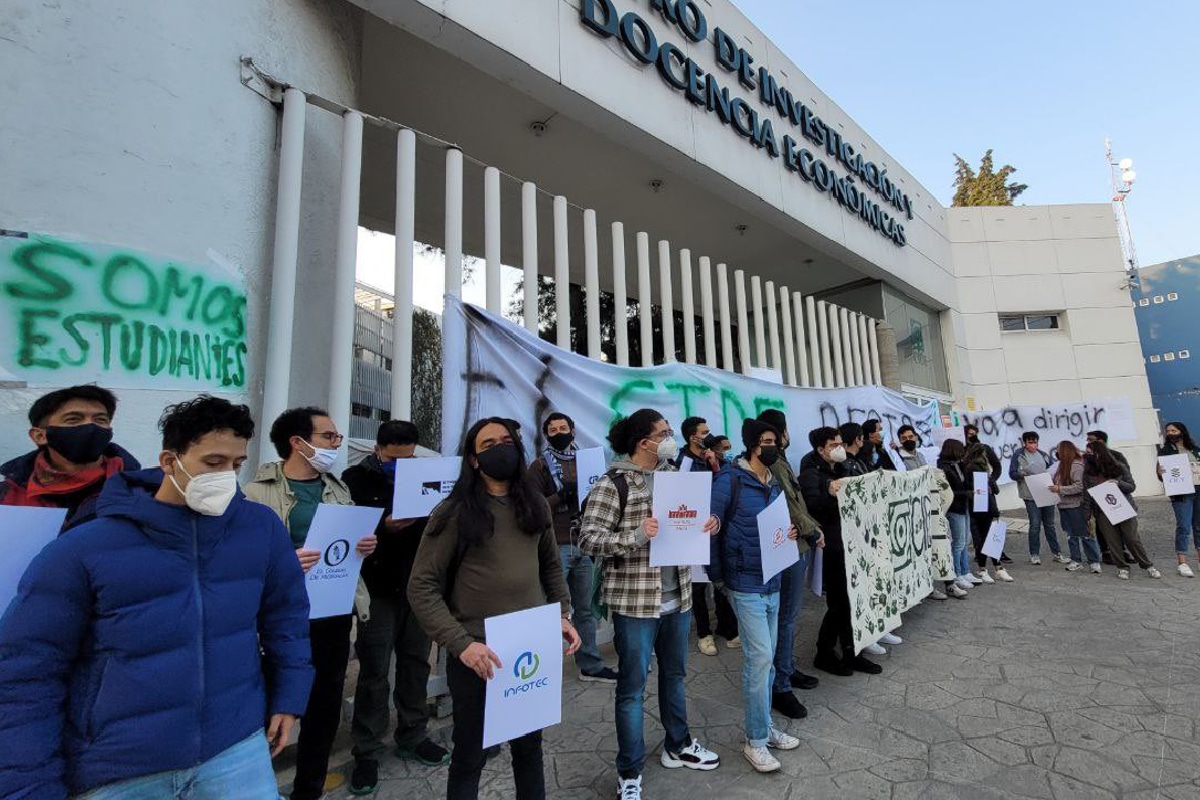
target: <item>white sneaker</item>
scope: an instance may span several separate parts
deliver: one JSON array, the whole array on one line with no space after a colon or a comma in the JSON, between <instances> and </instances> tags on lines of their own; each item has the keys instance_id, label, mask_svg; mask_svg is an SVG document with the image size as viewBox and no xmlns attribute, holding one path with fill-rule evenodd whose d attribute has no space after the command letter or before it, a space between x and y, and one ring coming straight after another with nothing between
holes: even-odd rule
<instances>
[{"instance_id":1,"label":"white sneaker","mask_svg":"<svg viewBox=\"0 0 1200 800\"><path fill-rule=\"evenodd\" d=\"M754 747L747 743L743 748L743 755L755 770L761 773L767 773L779 770L782 764L769 752L767 747Z\"/></svg>"},{"instance_id":2,"label":"white sneaker","mask_svg":"<svg viewBox=\"0 0 1200 800\"><path fill-rule=\"evenodd\" d=\"M618 800L641 800L642 796L641 787L642 775L635 778L623 779L619 778L618 789Z\"/></svg>"},{"instance_id":3,"label":"white sneaker","mask_svg":"<svg viewBox=\"0 0 1200 800\"><path fill-rule=\"evenodd\" d=\"M1116 578L1123 580L1129 580L1129 569L1118 569Z\"/></svg>"},{"instance_id":4,"label":"white sneaker","mask_svg":"<svg viewBox=\"0 0 1200 800\"><path fill-rule=\"evenodd\" d=\"M968 592L955 583L951 583L947 588L947 593L952 597L959 599L965 598L968 596Z\"/></svg>"},{"instance_id":5,"label":"white sneaker","mask_svg":"<svg viewBox=\"0 0 1200 800\"><path fill-rule=\"evenodd\" d=\"M1155 567L1151 566L1152 567L1148 567L1146 571L1148 576L1153 579L1158 579L1162 577L1162 573Z\"/></svg>"},{"instance_id":6,"label":"white sneaker","mask_svg":"<svg viewBox=\"0 0 1200 800\"><path fill-rule=\"evenodd\" d=\"M1007 582L1013 582L1014 579L1009 574L1005 568L1001 567L1001 568L996 569L996 578L1002 581Z\"/></svg>"},{"instance_id":7,"label":"white sneaker","mask_svg":"<svg viewBox=\"0 0 1200 800\"><path fill-rule=\"evenodd\" d=\"M974 573L971 573L964 579L973 586L977 586L983 584L985 581L978 575Z\"/></svg>"},{"instance_id":8,"label":"white sneaker","mask_svg":"<svg viewBox=\"0 0 1200 800\"><path fill-rule=\"evenodd\" d=\"M863 652L872 655L886 655L887 650L878 643L867 644L863 649Z\"/></svg>"},{"instance_id":9,"label":"white sneaker","mask_svg":"<svg viewBox=\"0 0 1200 800\"><path fill-rule=\"evenodd\" d=\"M740 637L735 636L735 637L726 641L726 647L729 649L737 649L741 648Z\"/></svg>"},{"instance_id":10,"label":"white sneaker","mask_svg":"<svg viewBox=\"0 0 1200 800\"><path fill-rule=\"evenodd\" d=\"M792 750L798 748L800 744L800 739L778 729L772 726L769 731L767 747L782 750Z\"/></svg>"},{"instance_id":11,"label":"white sneaker","mask_svg":"<svg viewBox=\"0 0 1200 800\"><path fill-rule=\"evenodd\" d=\"M1181 576L1190 578L1195 576L1190 567L1187 563L1180 563L1178 566L1178 572Z\"/></svg>"},{"instance_id":12,"label":"white sneaker","mask_svg":"<svg viewBox=\"0 0 1200 800\"><path fill-rule=\"evenodd\" d=\"M1073 572L1078 571L1083 569L1083 565L1080 563L1074 561L1070 561L1065 568L1066 571Z\"/></svg>"},{"instance_id":13,"label":"white sneaker","mask_svg":"<svg viewBox=\"0 0 1200 800\"><path fill-rule=\"evenodd\" d=\"M1064 564L1069 563L1069 559L1060 552L1053 555L1053 560L1055 563Z\"/></svg>"},{"instance_id":14,"label":"white sneaker","mask_svg":"<svg viewBox=\"0 0 1200 800\"><path fill-rule=\"evenodd\" d=\"M671 753L665 747L662 751L660 761L663 767L670 769L685 767L692 769L706 771L715 769L720 765L719 756L715 753L704 748L694 737L689 744L677 753Z\"/></svg>"},{"instance_id":15,"label":"white sneaker","mask_svg":"<svg viewBox=\"0 0 1200 800\"><path fill-rule=\"evenodd\" d=\"M700 653L707 656L717 656L718 652L713 636L709 635L698 639L697 644L697 648Z\"/></svg>"},{"instance_id":16,"label":"white sneaker","mask_svg":"<svg viewBox=\"0 0 1200 800\"><path fill-rule=\"evenodd\" d=\"M891 646L902 644L903 640L900 636L889 632L880 637L879 643Z\"/></svg>"},{"instance_id":17,"label":"white sneaker","mask_svg":"<svg viewBox=\"0 0 1200 800\"><path fill-rule=\"evenodd\" d=\"M987 570L983 570L979 575L980 581L981 583L990 585L995 583L995 581Z\"/></svg>"},{"instance_id":18,"label":"white sneaker","mask_svg":"<svg viewBox=\"0 0 1200 800\"><path fill-rule=\"evenodd\" d=\"M934 586L931 592L930 598L936 600L942 601L947 599L947 594L940 587Z\"/></svg>"},{"instance_id":19,"label":"white sneaker","mask_svg":"<svg viewBox=\"0 0 1200 800\"><path fill-rule=\"evenodd\" d=\"M978 584L973 583L970 579L964 576L956 579L953 585L962 590L966 591Z\"/></svg>"},{"instance_id":20,"label":"white sneaker","mask_svg":"<svg viewBox=\"0 0 1200 800\"><path fill-rule=\"evenodd\" d=\"M1042 563L1039 555L1031 555L1028 562L1032 565L1039 565Z\"/></svg>"},{"instance_id":21,"label":"white sneaker","mask_svg":"<svg viewBox=\"0 0 1200 800\"><path fill-rule=\"evenodd\" d=\"M1097 574L1101 574L1102 568L1100 563L1092 563L1090 566L1092 573Z\"/></svg>"}]
</instances>

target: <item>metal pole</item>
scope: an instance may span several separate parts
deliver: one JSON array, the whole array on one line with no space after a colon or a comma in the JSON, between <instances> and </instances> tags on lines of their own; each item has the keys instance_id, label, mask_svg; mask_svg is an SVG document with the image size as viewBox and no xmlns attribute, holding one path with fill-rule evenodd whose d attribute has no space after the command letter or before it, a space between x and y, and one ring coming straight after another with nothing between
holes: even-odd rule
<instances>
[{"instance_id":1,"label":"metal pole","mask_svg":"<svg viewBox=\"0 0 1200 800\"><path fill-rule=\"evenodd\" d=\"M714 305L711 262L708 256L702 256L699 260L702 315L705 349L705 363L708 367L717 368L717 344L715 335Z\"/></svg>"},{"instance_id":2,"label":"metal pole","mask_svg":"<svg viewBox=\"0 0 1200 800\"><path fill-rule=\"evenodd\" d=\"M618 366L629 366L628 317L627 302L625 242L622 222L615 222L611 225L613 258L613 284L616 355Z\"/></svg>"},{"instance_id":3,"label":"metal pole","mask_svg":"<svg viewBox=\"0 0 1200 800\"><path fill-rule=\"evenodd\" d=\"M745 275L743 270L736 270L734 274L735 284L735 298L737 309L739 356L741 360L742 374L749 375L752 368L750 351L749 328L746 304Z\"/></svg>"},{"instance_id":4,"label":"metal pole","mask_svg":"<svg viewBox=\"0 0 1200 800\"><path fill-rule=\"evenodd\" d=\"M733 342L732 341L732 322L729 290L728 267L724 262L717 265L718 275L718 294L722 349L722 368L731 372L735 371Z\"/></svg>"},{"instance_id":5,"label":"metal pole","mask_svg":"<svg viewBox=\"0 0 1200 800\"><path fill-rule=\"evenodd\" d=\"M355 310L355 286L361 181L363 126L363 116L355 110L343 114L343 134L339 209L338 218L331 334L331 354L328 396L328 412L339 431L349 432L351 412L351 385L353 373ZM344 466L345 454L343 450L338 460L340 466Z\"/></svg>"},{"instance_id":6,"label":"metal pole","mask_svg":"<svg viewBox=\"0 0 1200 800\"><path fill-rule=\"evenodd\" d=\"M812 385L817 388L830 385L823 379L822 366L821 344L824 340L824 336L819 333L817 323L816 300L810 296L805 298L805 308L807 320L808 346L811 355L812 371Z\"/></svg>"},{"instance_id":7,"label":"metal pole","mask_svg":"<svg viewBox=\"0 0 1200 800\"><path fill-rule=\"evenodd\" d=\"M798 385L808 387L812 385L808 366L807 349L812 344L805 332L804 307L800 293L796 291L793 295L793 306L795 321L796 342L797 350L797 361L799 369ZM810 327L813 319L810 317ZM810 314L813 314L810 307Z\"/></svg>"},{"instance_id":8,"label":"metal pole","mask_svg":"<svg viewBox=\"0 0 1200 800\"><path fill-rule=\"evenodd\" d=\"M681 249L680 254L681 292L681 307L683 327L684 347L684 361L690 365L696 363L697 350L696 345L696 330L695 326L693 281L690 249Z\"/></svg>"},{"instance_id":9,"label":"metal pole","mask_svg":"<svg viewBox=\"0 0 1200 800\"><path fill-rule=\"evenodd\" d=\"M779 298L780 308L779 313L782 323L783 348L784 356L783 367L784 379L787 385L796 385L794 340L793 335L791 299L789 290L782 285L779 289Z\"/></svg>"},{"instance_id":10,"label":"metal pole","mask_svg":"<svg viewBox=\"0 0 1200 800\"><path fill-rule=\"evenodd\" d=\"M412 337L414 306L414 259L416 184L416 136L412 130L404 129L399 132L397 143L397 184L395 226L395 266L394 278L395 308L393 314L393 354L391 413L393 419L411 421L412 361Z\"/></svg>"},{"instance_id":11,"label":"metal pole","mask_svg":"<svg viewBox=\"0 0 1200 800\"><path fill-rule=\"evenodd\" d=\"M658 252L660 287L660 303L664 359L664 364L676 361L674 329L673 298L671 275L670 248L669 242L661 239L658 243Z\"/></svg>"},{"instance_id":12,"label":"metal pole","mask_svg":"<svg viewBox=\"0 0 1200 800\"><path fill-rule=\"evenodd\" d=\"M537 204L537 192L536 185L530 181L522 184L522 239L523 261L523 315L525 328L535 334L539 334L538 281Z\"/></svg>"},{"instance_id":13,"label":"metal pole","mask_svg":"<svg viewBox=\"0 0 1200 800\"><path fill-rule=\"evenodd\" d=\"M643 367L653 366L652 308L650 260L648 233L638 232L636 240L638 267L638 307L640 330L641 359Z\"/></svg>"},{"instance_id":14,"label":"metal pole","mask_svg":"<svg viewBox=\"0 0 1200 800\"><path fill-rule=\"evenodd\" d=\"M568 208L567 199L559 194L553 200L554 249L554 270L557 346L567 350L571 350L571 324L568 235Z\"/></svg>"},{"instance_id":15,"label":"metal pole","mask_svg":"<svg viewBox=\"0 0 1200 800\"><path fill-rule=\"evenodd\" d=\"M272 270L268 319L268 333L264 369L264 383L261 419L268 425L288 407L289 398L300 215L305 126L306 97L299 89L288 88L284 96ZM263 463L276 459L277 455L268 437L262 435L259 442L259 461Z\"/></svg>"}]
</instances>

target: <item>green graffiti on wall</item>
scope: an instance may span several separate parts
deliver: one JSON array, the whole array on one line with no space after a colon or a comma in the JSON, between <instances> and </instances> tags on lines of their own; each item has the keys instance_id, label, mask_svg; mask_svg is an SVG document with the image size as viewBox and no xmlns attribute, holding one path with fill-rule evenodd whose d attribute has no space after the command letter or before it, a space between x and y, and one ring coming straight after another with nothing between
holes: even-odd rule
<instances>
[{"instance_id":1,"label":"green graffiti on wall","mask_svg":"<svg viewBox=\"0 0 1200 800\"><path fill-rule=\"evenodd\" d=\"M0 237L0 319L7 333L0 341L0 368L33 383L95 380L117 387L233 389L246 384L247 329L245 292L228 273L206 265L183 264L117 247L70 242L44 236L4 232Z\"/></svg>"},{"instance_id":2,"label":"green graffiti on wall","mask_svg":"<svg viewBox=\"0 0 1200 800\"><path fill-rule=\"evenodd\" d=\"M726 387L721 387L695 382L668 381L661 384L644 377L623 382L611 396L608 405L612 413L611 423L644 406L660 408L682 408L681 420L671 420L676 425L688 416L712 416L715 403L721 424L718 428L716 419L709 419L714 430L739 431L744 419L756 416L768 408L786 409L786 405L782 397L765 394L746 396Z\"/></svg>"}]
</instances>

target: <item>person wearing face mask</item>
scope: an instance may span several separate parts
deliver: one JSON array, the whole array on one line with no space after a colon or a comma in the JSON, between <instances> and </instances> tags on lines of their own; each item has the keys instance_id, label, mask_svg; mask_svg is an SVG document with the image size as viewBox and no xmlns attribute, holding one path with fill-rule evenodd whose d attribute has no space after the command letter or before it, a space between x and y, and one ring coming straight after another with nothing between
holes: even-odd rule
<instances>
[{"instance_id":1,"label":"person wearing face mask","mask_svg":"<svg viewBox=\"0 0 1200 800\"><path fill-rule=\"evenodd\" d=\"M1164 444L1158 448L1158 456L1186 455L1188 460L1195 493L1176 495L1170 498L1176 522L1175 543L1179 574L1184 577L1195 577L1187 561L1189 545L1194 546L1200 565L1200 451L1185 424L1181 422L1169 422L1164 428ZM1156 463L1157 478L1162 481L1163 469L1161 463ZM1109 450L1109 454L1116 458L1116 452Z\"/></svg>"},{"instance_id":2,"label":"person wearing face mask","mask_svg":"<svg viewBox=\"0 0 1200 800\"><path fill-rule=\"evenodd\" d=\"M486 758L482 747L487 683L503 665L486 643L484 619L553 603L562 606L561 633L570 656L581 644L572 622L571 602L559 557L550 509L527 469L518 431L513 420L491 417L475 422L465 434L460 451L462 472L449 496L433 510L418 550L408 590L408 600L429 637L448 650L446 676L453 704L453 744L446 791L448 800L472 800L477 797L480 778ZM516 800L540 800L546 796L541 731L535 731L509 741Z\"/></svg>"},{"instance_id":3,"label":"person wearing face mask","mask_svg":"<svg viewBox=\"0 0 1200 800\"><path fill-rule=\"evenodd\" d=\"M1002 465L998 455L990 445L980 440L978 426L967 422L963 428L966 448L970 449L972 445L979 445L980 465L986 464L986 470L989 474L989 481L995 490L993 495L999 490L995 488L1002 471ZM998 564L1009 564L1013 561L1003 550ZM983 519L973 515L972 534L974 538L976 523ZM981 574L986 583L992 579L985 569ZM984 563L980 561L980 567Z\"/></svg>"},{"instance_id":4,"label":"person wearing face mask","mask_svg":"<svg viewBox=\"0 0 1200 800\"><path fill-rule=\"evenodd\" d=\"M567 585L570 591L574 613L573 621L581 639L581 646L575 654L575 661L581 681L615 683L618 674L604 663L596 643L596 621L591 608L593 589L593 561L578 548L579 491L575 456L576 450L574 421L564 413L552 412L542 422L542 433L548 444L541 457L530 464L530 476L548 502L552 512L556 539Z\"/></svg>"},{"instance_id":5,"label":"person wearing face mask","mask_svg":"<svg viewBox=\"0 0 1200 800\"><path fill-rule=\"evenodd\" d=\"M142 467L132 455L113 442L112 423L118 400L111 391L95 385L81 385L55 391L41 397L33 403L28 414L30 425L29 436L37 448L0 466L0 505L63 508L67 510L63 531L94 516L94 503L108 477L125 470L136 471Z\"/></svg>"},{"instance_id":6,"label":"person wearing face mask","mask_svg":"<svg viewBox=\"0 0 1200 800\"><path fill-rule=\"evenodd\" d=\"M326 411L315 406L285 410L273 423L268 436L282 460L261 465L253 481L245 487L246 496L271 508L287 527L301 567L306 573L320 558L321 552L302 547L319 504L353 505L349 488L330 472L336 462L343 439ZM317 800L327 787L328 763L340 721L353 615L347 614L311 620L309 634L316 673L298 742L296 775L291 796L292 800ZM360 577L360 589L354 603L361 619L369 618L370 600ZM373 553L378 542L374 533L357 541L355 550L365 558ZM334 782L339 786L343 776L338 775Z\"/></svg>"},{"instance_id":7,"label":"person wearing face mask","mask_svg":"<svg viewBox=\"0 0 1200 800\"><path fill-rule=\"evenodd\" d=\"M709 575L715 586L727 593L738 618L743 644L742 684L746 740L742 754L756 771L765 773L780 770L781 764L769 750L792 750L799 746L800 740L776 728L771 719L775 651L778 643L781 573L764 582L762 558L757 517L781 494L781 487L771 469L779 457L779 434L775 428L760 420L748 419L743 422L742 436L746 451L730 467L719 474L713 485L711 509L714 515L727 523L712 541ZM795 525L790 524L785 536L795 541L799 534Z\"/></svg>"},{"instance_id":8,"label":"person wearing face mask","mask_svg":"<svg viewBox=\"0 0 1200 800\"><path fill-rule=\"evenodd\" d=\"M119 472L107 481L96 503L96 518L63 534L34 558L7 613L0 620L0 797L62 798L84 796L92 800L174 797L184 784L193 800L278 797L271 756L284 748L298 716L304 712L313 677L308 645L308 602L303 575L282 522L264 506L247 501L238 488L236 471L244 461L254 426L248 407L203 395L166 409L159 423L163 447L156 469Z\"/></svg>"},{"instance_id":9,"label":"person wearing face mask","mask_svg":"<svg viewBox=\"0 0 1200 800\"><path fill-rule=\"evenodd\" d=\"M581 521L580 547L586 554L603 559L602 599L612 614L619 675L616 691L616 704L618 795L622 800L641 800L646 751L643 733L644 694L652 655L658 656L658 703L665 739L659 762L668 769L714 770L720 765L719 756L703 746L690 732L687 719L685 687L693 586L689 567L651 567L648 543L659 533L659 521L651 516L654 478L658 471L676 471L671 462L678 451L669 424L656 409L641 409L613 424L607 438L616 457L608 472L592 485ZM702 529L711 536L719 530L720 519L711 515Z\"/></svg>"},{"instance_id":10,"label":"person wearing face mask","mask_svg":"<svg viewBox=\"0 0 1200 800\"><path fill-rule=\"evenodd\" d=\"M865 473L865 465L849 455L838 428L822 427L810 431L809 440L813 450L802 459L798 479L802 496L810 512L821 526L825 539L823 585L828 607L818 634L814 667L834 675L850 677L855 671L871 674L880 674L883 668L854 651L849 595L846 582L845 557L837 495L841 487L841 480L849 475ZM842 428L853 433L856 447L861 445L861 427L854 423L848 423ZM835 649L840 644L840 657Z\"/></svg>"},{"instance_id":11,"label":"person wearing face mask","mask_svg":"<svg viewBox=\"0 0 1200 800\"><path fill-rule=\"evenodd\" d=\"M410 421L388 420L378 427L374 452L341 474L355 505L390 509L376 527L377 548L363 563L361 576L370 594L369 618L359 621L354 648L359 664L351 728L354 762L350 780L351 794L369 794L379 786L379 763L387 749L383 743L390 724L390 702L395 704L397 724L392 736L398 757L433 767L448 762L449 752L427 736L427 704L430 642L408 602L406 592L415 556L428 520L391 518L397 461L414 458L419 439L419 429ZM389 669L394 660L394 677L389 682Z\"/></svg>"},{"instance_id":12,"label":"person wearing face mask","mask_svg":"<svg viewBox=\"0 0 1200 800\"><path fill-rule=\"evenodd\" d=\"M727 462L728 454L732 447L729 438L722 434L710 434L704 438L703 444L705 449L712 451L718 460L723 464Z\"/></svg>"},{"instance_id":13,"label":"person wearing face mask","mask_svg":"<svg viewBox=\"0 0 1200 800\"><path fill-rule=\"evenodd\" d=\"M917 450L921 445L921 440L914 427L907 424L901 426L896 433L899 441L899 456L904 463L907 470L917 469L928 464L924 455Z\"/></svg>"},{"instance_id":14,"label":"person wearing face mask","mask_svg":"<svg viewBox=\"0 0 1200 800\"><path fill-rule=\"evenodd\" d=\"M896 467L884 443L884 435L882 423L877 419L868 419L862 423L864 443L856 456L867 465L869 471L882 470L896 471Z\"/></svg>"}]
</instances>

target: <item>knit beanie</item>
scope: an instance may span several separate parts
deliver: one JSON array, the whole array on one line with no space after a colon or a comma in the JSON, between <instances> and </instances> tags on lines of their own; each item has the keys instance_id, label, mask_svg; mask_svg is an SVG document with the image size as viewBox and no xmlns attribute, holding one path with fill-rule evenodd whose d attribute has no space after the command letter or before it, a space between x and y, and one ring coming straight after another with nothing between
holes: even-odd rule
<instances>
[{"instance_id":1,"label":"knit beanie","mask_svg":"<svg viewBox=\"0 0 1200 800\"><path fill-rule=\"evenodd\" d=\"M787 424L786 417L783 411L773 408L769 408L762 411L757 417L758 421L763 422L773 427L778 434L787 429Z\"/></svg>"},{"instance_id":2,"label":"knit beanie","mask_svg":"<svg viewBox=\"0 0 1200 800\"><path fill-rule=\"evenodd\" d=\"M742 439L746 452L750 452L756 448L762 435L767 432L775 433L778 437L778 430L773 426L765 422L755 419L745 419L742 428Z\"/></svg>"}]
</instances>

